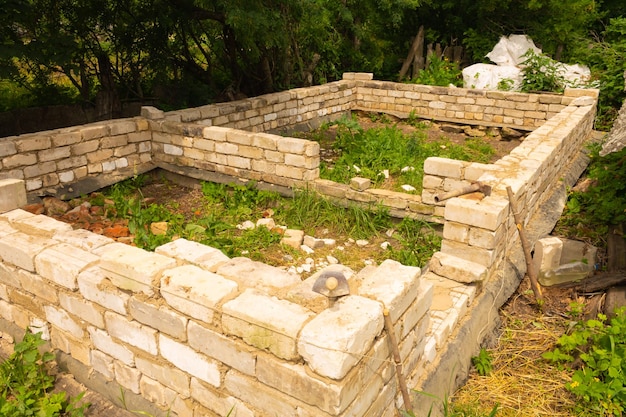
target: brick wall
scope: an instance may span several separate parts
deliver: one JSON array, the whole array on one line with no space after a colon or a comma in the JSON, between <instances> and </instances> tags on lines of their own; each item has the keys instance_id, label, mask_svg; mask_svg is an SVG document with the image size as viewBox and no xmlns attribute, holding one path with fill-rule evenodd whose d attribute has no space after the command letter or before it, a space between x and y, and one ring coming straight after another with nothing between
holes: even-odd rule
<instances>
[{"instance_id":1,"label":"brick wall","mask_svg":"<svg viewBox=\"0 0 626 417\"><path fill-rule=\"evenodd\" d=\"M394 416L397 391L388 337L383 330L383 308L389 308L405 369L409 372L415 370L424 352L426 330L429 325L428 309L433 297L432 285L422 278L420 269L386 261L363 276L341 266L352 287L352 295L341 298L331 307L327 298L311 290L315 277L302 281L299 276L244 258L230 259L218 250L182 239L163 245L153 253L119 243L47 217L13 209L0 215L0 331L6 331L10 323L44 332L53 347L91 371L89 379L98 378L157 404L163 410L170 409L173 416L225 416L234 405L235 415L252 416ZM16 192L23 181L0 181L0 199L15 195L15 206L22 204L25 194Z\"/></svg>"},{"instance_id":2,"label":"brick wall","mask_svg":"<svg viewBox=\"0 0 626 417\"><path fill-rule=\"evenodd\" d=\"M390 307L409 381L420 381L453 327L465 311L477 288L472 283L490 278L516 237L505 189L511 186L527 221L538 210L548 190L559 184L560 176L592 130L597 94L596 90L567 90L564 95L531 95L424 86L373 81L370 74L345 74L344 81L244 100L167 113L146 106L139 117L7 138L0 141L0 210L0 278L0 324L15 323L21 328L45 329L54 347L85 367L93 368L99 377L182 415L226 415L234 404L238 415L297 415L302 416L393 415L397 392L380 312L383 305ZM180 240L149 253L86 232L69 230L67 225L17 210L25 200L42 194L75 195L91 191L156 167L203 178L202 173L215 173L229 179L253 180L287 187L307 185L341 203L384 204L394 215L424 217L444 223L443 248L432 258L426 280L419 270L387 261L374 270L352 271L355 292L330 309L311 289L312 283L272 267L240 258L231 260L214 249ZM347 185L319 179L319 144L269 133L316 126L353 108L484 125L506 125L533 131L520 146L495 164L475 164L439 158L427 159L422 196L373 189L357 178ZM453 309L427 312L434 297L431 283L449 279L465 285L472 296L453 298ZM477 195L435 203L433 195L478 181L492 186L492 194L484 199Z\"/></svg>"}]
</instances>

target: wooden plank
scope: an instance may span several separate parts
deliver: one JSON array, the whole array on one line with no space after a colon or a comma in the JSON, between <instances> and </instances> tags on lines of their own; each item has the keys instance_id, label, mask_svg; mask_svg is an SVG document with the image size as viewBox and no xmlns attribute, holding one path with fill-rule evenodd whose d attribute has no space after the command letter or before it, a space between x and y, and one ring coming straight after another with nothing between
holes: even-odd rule
<instances>
[{"instance_id":1,"label":"wooden plank","mask_svg":"<svg viewBox=\"0 0 626 417\"><path fill-rule=\"evenodd\" d=\"M420 41L423 45L424 30L423 25L419 27L418 33L414 39L411 47L409 51L408 55L401 68L399 75L399 80L403 79L408 71L419 47ZM421 31L421 36L419 35Z\"/></svg>"}]
</instances>

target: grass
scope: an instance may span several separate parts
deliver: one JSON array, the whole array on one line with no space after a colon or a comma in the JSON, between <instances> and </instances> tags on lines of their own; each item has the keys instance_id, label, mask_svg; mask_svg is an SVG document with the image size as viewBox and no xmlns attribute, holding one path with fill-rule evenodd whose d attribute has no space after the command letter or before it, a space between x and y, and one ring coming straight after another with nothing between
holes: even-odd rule
<instances>
[{"instance_id":1,"label":"grass","mask_svg":"<svg viewBox=\"0 0 626 417\"><path fill-rule=\"evenodd\" d=\"M383 116L371 120L385 124L385 126L364 130L355 117L345 117L337 121L323 126L311 135L312 139L320 141L321 146L331 147L336 156L332 161L322 160L320 168L320 176L325 179L348 184L351 178L358 176L368 178L378 187L390 188L396 191L402 191L401 185L412 185L418 194L422 189L423 165L426 158L435 156L474 162L488 162L496 152L489 143L480 138L468 138L462 145L454 143L443 135L437 140L429 139L427 132L428 125L409 118L407 123L416 128L412 133L404 133L398 124ZM336 126L336 135L334 140L328 140L327 133L331 126ZM385 175L385 171L389 174L390 179Z\"/></svg>"},{"instance_id":2,"label":"grass","mask_svg":"<svg viewBox=\"0 0 626 417\"><path fill-rule=\"evenodd\" d=\"M315 250L317 259L332 256L344 265L358 269L363 268L365 260L380 262L386 259L394 259L406 265L423 266L440 246L440 239L432 225L419 220L407 219L400 221L391 217L386 208L374 205L363 207L355 205L340 206L309 189L295 190L294 198L285 198L276 193L255 189L254 184L236 186L204 182L194 206L182 208L176 200L158 204L144 198L144 191L148 181L146 176L139 176L113 186L102 194L97 193L84 197L94 205L103 204L102 211L111 219L125 219L133 236L133 242L136 246L151 250L176 238L184 238L220 249L229 257L245 256L275 266L294 266L310 256L303 251L280 244L284 230L280 226L244 228L242 223L270 217L279 225L302 230L308 235L320 238L335 238L339 244ZM166 221L167 227L163 234L154 233L151 224ZM373 242L366 248L356 247L355 240L367 239ZM378 245L385 240L389 243L385 250Z\"/></svg>"}]
</instances>

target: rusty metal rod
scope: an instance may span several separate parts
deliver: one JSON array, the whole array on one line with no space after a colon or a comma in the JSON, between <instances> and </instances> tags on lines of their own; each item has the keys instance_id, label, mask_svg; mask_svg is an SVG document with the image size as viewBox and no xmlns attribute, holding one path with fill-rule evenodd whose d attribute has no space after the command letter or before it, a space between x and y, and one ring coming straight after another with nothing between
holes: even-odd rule
<instances>
[{"instance_id":1,"label":"rusty metal rod","mask_svg":"<svg viewBox=\"0 0 626 417\"><path fill-rule=\"evenodd\" d=\"M529 243L524 230L523 225L511 187L508 185L506 189L511 208L520 238L524 254L527 268L527 274L530 280L532 290L538 305L543 310L544 300L541 288L538 282L537 275L532 262L532 258Z\"/></svg>"},{"instance_id":2,"label":"rusty metal rod","mask_svg":"<svg viewBox=\"0 0 626 417\"><path fill-rule=\"evenodd\" d=\"M385 329L386 329L389 339L393 357L396 369L396 373L400 390L403 398L405 410L408 413L412 413L412 406L410 398L405 379L404 379L401 359L397 342L388 309L384 308L383 312Z\"/></svg>"},{"instance_id":3,"label":"rusty metal rod","mask_svg":"<svg viewBox=\"0 0 626 417\"><path fill-rule=\"evenodd\" d=\"M436 203L452 198L478 191L484 192L485 188L485 185L479 182L475 182L470 185L454 190L444 193L433 196Z\"/></svg>"}]
</instances>

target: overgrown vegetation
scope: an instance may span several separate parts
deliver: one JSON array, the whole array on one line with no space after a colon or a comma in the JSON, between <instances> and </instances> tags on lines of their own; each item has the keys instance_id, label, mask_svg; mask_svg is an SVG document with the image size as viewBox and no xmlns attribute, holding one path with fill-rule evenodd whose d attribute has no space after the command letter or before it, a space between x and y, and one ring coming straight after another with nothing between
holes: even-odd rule
<instances>
[{"instance_id":1,"label":"overgrown vegetation","mask_svg":"<svg viewBox=\"0 0 626 417\"><path fill-rule=\"evenodd\" d=\"M554 232L570 238L587 241L597 246L605 246L605 241L609 226L626 222L626 149L600 157L599 152L602 147L598 144L590 146L591 160L586 172L590 185L587 190L570 192L566 206Z\"/></svg>"},{"instance_id":2,"label":"overgrown vegetation","mask_svg":"<svg viewBox=\"0 0 626 417\"><path fill-rule=\"evenodd\" d=\"M447 58L441 58L433 54L430 55L425 69L420 71L417 76L411 80L412 83L430 85L442 86L447 87L451 85L459 87L463 87L463 79L461 70L458 63L451 61Z\"/></svg>"},{"instance_id":3,"label":"overgrown vegetation","mask_svg":"<svg viewBox=\"0 0 626 417\"><path fill-rule=\"evenodd\" d=\"M566 384L566 388L578 398L579 402L575 409L583 415L608 416L620 416L624 414L626 407L626 377L624 371L626 367L626 310L622 308L615 312L615 316L609 321L605 315L600 314L597 319L575 322L571 331L559 338L555 349L542 355L546 360L566 367L572 371L570 382Z\"/></svg>"},{"instance_id":4,"label":"overgrown vegetation","mask_svg":"<svg viewBox=\"0 0 626 417\"><path fill-rule=\"evenodd\" d=\"M84 392L73 398L68 398L67 392L51 392L56 378L49 373L48 365L54 360L54 355L49 352L41 353L39 349L45 343L41 338L41 334L27 332L23 340L15 345L14 352L7 361L0 364L0 414L4 417L82 417L89 406L89 403L81 402Z\"/></svg>"},{"instance_id":5,"label":"overgrown vegetation","mask_svg":"<svg viewBox=\"0 0 626 417\"><path fill-rule=\"evenodd\" d=\"M92 204L103 204L107 217L126 219L136 245L149 250L180 237L199 242L220 249L229 257L244 256L271 264L282 264L285 253L294 255L295 249L280 246L283 230L279 227L243 227L244 221L253 221L265 217L272 217L277 224L286 225L290 228L300 229L313 236L323 233L331 236L358 239L372 238L393 229L388 249L379 251L377 262L388 258L397 260L407 265L423 266L440 245L440 239L429 224L420 220L406 219L399 222L391 218L387 210L379 206L362 207L354 205L340 207L314 192L306 189L296 190L294 198L284 198L274 192L258 190L253 183L246 185L227 185L206 182L202 183L202 200L192 214L187 216L177 212L176 202L170 202L168 206L146 202L141 192L141 186L145 185L146 177L140 176L112 186L104 195L94 193L90 198ZM168 223L164 231L156 234L151 225L161 222ZM336 255L343 263L357 260L344 259L345 255L339 251Z\"/></svg>"},{"instance_id":6,"label":"overgrown vegetation","mask_svg":"<svg viewBox=\"0 0 626 417\"><path fill-rule=\"evenodd\" d=\"M444 136L435 142L427 140L427 124L413 123L419 129L411 134L405 134L394 124L389 121L385 127L364 130L355 117L345 117L329 125L325 125L326 130L332 124L338 127L332 147L339 156L331 162L322 161L320 168L320 177L341 183L349 183L350 179L356 176L367 178L375 185L392 182L392 190L401 191L401 185L411 185L418 193L422 186L423 171L422 167L426 158L433 156L445 157L459 160L479 162L488 162L495 152L489 143L480 138L468 138L463 145L453 143Z\"/></svg>"}]
</instances>

